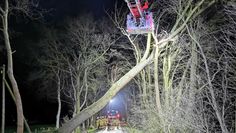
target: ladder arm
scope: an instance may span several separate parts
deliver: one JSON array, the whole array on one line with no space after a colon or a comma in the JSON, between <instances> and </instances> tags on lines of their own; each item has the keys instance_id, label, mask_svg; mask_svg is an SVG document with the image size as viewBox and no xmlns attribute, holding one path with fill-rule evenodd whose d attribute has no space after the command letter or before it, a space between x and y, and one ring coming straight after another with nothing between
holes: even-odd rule
<instances>
[{"instance_id":1,"label":"ladder arm","mask_svg":"<svg viewBox=\"0 0 236 133\"><path fill-rule=\"evenodd\" d=\"M135 0L137 8L138 8L139 13L141 17L142 18L143 18L143 14L141 5L140 0Z\"/></svg>"},{"instance_id":2,"label":"ladder arm","mask_svg":"<svg viewBox=\"0 0 236 133\"><path fill-rule=\"evenodd\" d=\"M132 10L133 6L135 9L136 7L139 13L140 17L144 17L143 16L141 5L140 0L135 0L135 4L129 4L132 3L128 0L125 0L125 2L126 2L129 9L132 15L135 17L135 15L133 11Z\"/></svg>"}]
</instances>

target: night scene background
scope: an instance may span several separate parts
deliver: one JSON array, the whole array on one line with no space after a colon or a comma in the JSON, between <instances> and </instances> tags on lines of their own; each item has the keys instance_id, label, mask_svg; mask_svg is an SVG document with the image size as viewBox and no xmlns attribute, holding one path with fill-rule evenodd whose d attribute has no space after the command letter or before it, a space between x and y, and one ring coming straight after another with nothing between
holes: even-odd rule
<instances>
[{"instance_id":1,"label":"night scene background","mask_svg":"<svg viewBox=\"0 0 236 133\"><path fill-rule=\"evenodd\" d=\"M139 133L146 132L150 133L201 132L216 133L214 132L231 133L236 132L236 21L236 2L232 0L140 0L140 5L133 0L0 0L0 57L1 113L1 127L1 133L8 133L38 132L81 133L85 132L98 133L106 132L125 133ZM13 56L13 76L9 71L9 54ZM26 126L22 127L23 120L18 115L23 113L30 129ZM11 75L15 78L18 88L12 83ZM16 99L14 103L10 90ZM24 112L16 110L22 107ZM145 4L148 4L148 9L144 8ZM141 11L136 10L140 6ZM11 46L10 52L7 46ZM20 93L21 98L17 99ZM5 74L3 70L5 64ZM18 103L22 100L22 105Z\"/></svg>"}]
</instances>

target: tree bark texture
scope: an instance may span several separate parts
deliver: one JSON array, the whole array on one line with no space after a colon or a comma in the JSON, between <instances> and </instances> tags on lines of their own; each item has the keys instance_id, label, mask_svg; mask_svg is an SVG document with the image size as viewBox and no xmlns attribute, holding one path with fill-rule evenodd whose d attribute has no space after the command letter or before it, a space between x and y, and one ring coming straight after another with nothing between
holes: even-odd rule
<instances>
[{"instance_id":1,"label":"tree bark texture","mask_svg":"<svg viewBox=\"0 0 236 133\"><path fill-rule=\"evenodd\" d=\"M57 77L58 79L57 88L58 86L57 91L57 95L58 107L56 119L56 128L59 128L60 124L59 126L60 123L60 119L61 109L61 96L60 98L61 92L60 94L61 89L60 91L61 86L59 74L58 72Z\"/></svg>"},{"instance_id":2,"label":"tree bark texture","mask_svg":"<svg viewBox=\"0 0 236 133\"><path fill-rule=\"evenodd\" d=\"M5 131L5 82L4 84L5 76L5 65L3 65L2 74L2 120L1 129L1 133L4 133Z\"/></svg>"},{"instance_id":3,"label":"tree bark texture","mask_svg":"<svg viewBox=\"0 0 236 133\"><path fill-rule=\"evenodd\" d=\"M7 57L8 61L7 65L7 73L11 83L14 95L16 100L17 118L17 133L23 133L24 129L24 121L23 110L21 98L17 83L14 76L13 69L13 60L11 47L9 38L8 27L8 19L9 5L8 0L5 0L5 11L3 17L3 33L5 46L7 50Z\"/></svg>"}]
</instances>

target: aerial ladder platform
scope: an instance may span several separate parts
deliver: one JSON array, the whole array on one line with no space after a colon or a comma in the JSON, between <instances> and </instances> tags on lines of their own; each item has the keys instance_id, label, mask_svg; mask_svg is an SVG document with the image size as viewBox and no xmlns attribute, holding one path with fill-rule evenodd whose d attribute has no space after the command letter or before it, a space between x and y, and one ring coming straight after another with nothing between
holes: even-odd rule
<instances>
[{"instance_id":1,"label":"aerial ladder platform","mask_svg":"<svg viewBox=\"0 0 236 133\"><path fill-rule=\"evenodd\" d=\"M153 14L150 10L149 12L149 3L148 1L140 3L142 2L139 0L125 0L130 11L130 12L127 16L127 24L126 22L127 29L126 29L129 34L141 34L152 33L154 30L154 25Z\"/></svg>"}]
</instances>

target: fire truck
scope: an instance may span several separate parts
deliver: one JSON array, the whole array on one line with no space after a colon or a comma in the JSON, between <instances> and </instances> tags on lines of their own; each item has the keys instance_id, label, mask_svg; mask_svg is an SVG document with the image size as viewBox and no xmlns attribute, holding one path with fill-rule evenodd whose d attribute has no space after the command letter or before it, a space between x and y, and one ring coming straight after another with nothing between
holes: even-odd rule
<instances>
[{"instance_id":1,"label":"fire truck","mask_svg":"<svg viewBox=\"0 0 236 133\"><path fill-rule=\"evenodd\" d=\"M111 110L107 111L107 114L103 116L98 116L96 122L96 126L98 129L102 129L108 126L108 127L112 128L113 127L120 126L120 117L121 119L120 113L116 110Z\"/></svg>"},{"instance_id":2,"label":"fire truck","mask_svg":"<svg viewBox=\"0 0 236 133\"><path fill-rule=\"evenodd\" d=\"M120 124L120 117L121 119L120 113L116 110L111 110L107 111L108 125L109 126L119 126Z\"/></svg>"}]
</instances>

